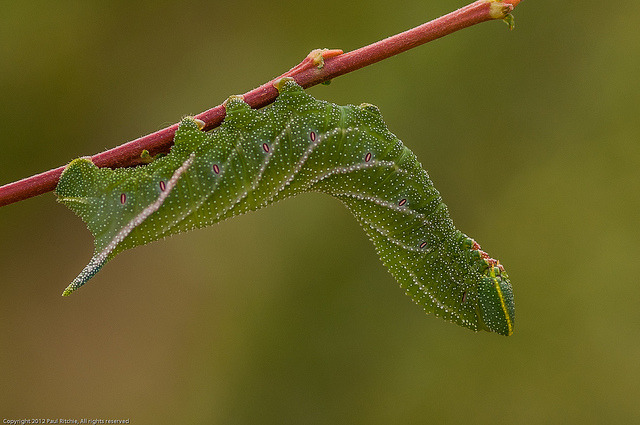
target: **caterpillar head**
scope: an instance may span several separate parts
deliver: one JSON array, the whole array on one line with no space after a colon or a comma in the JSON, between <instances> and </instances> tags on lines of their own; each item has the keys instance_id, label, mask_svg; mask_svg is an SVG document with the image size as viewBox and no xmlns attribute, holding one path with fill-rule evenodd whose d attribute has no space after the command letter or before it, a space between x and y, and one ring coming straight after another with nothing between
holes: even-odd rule
<instances>
[{"instance_id":1,"label":"caterpillar head","mask_svg":"<svg viewBox=\"0 0 640 425\"><path fill-rule=\"evenodd\" d=\"M508 276L500 262L492 258L480 248L479 244L472 239L466 238L464 244L470 251L470 255L474 268L479 274L479 279L475 281L477 295L476 310L481 328L507 336L512 335L513 329L515 310L514 300L512 287Z\"/></svg>"}]
</instances>

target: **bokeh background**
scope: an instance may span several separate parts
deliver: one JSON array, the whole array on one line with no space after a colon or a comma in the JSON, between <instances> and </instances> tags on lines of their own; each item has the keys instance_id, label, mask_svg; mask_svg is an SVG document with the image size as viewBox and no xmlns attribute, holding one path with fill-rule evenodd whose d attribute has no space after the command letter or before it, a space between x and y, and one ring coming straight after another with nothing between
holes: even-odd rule
<instances>
[{"instance_id":1,"label":"bokeh background","mask_svg":"<svg viewBox=\"0 0 640 425\"><path fill-rule=\"evenodd\" d=\"M365 234L341 204L324 195L308 194L207 229L182 235L122 254L73 297L63 299L59 294L90 258L93 242L83 223L48 194L0 209L0 415L4 419L37 418L130 419L130 423L286 424L561 423L640 423L640 237L639 2L626 0L616 2L525 0L515 10L517 29L511 33L502 22L487 22L309 90L314 96L341 104L368 102L379 105L390 128L416 153L443 195L457 226L506 266L514 287L517 315L513 337L476 333L423 314L382 266ZM446 0L279 2L240 0L232 2L0 2L0 183L7 183L141 136L222 102L228 95L243 93L293 66L315 47L351 50L459 8L466 2Z\"/></svg>"}]
</instances>

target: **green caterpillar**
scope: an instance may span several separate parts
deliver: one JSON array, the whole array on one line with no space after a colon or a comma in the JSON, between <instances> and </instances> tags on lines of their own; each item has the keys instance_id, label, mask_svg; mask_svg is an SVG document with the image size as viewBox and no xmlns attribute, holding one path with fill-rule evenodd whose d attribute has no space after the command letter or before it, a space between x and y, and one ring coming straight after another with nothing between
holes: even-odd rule
<instances>
[{"instance_id":1,"label":"green caterpillar","mask_svg":"<svg viewBox=\"0 0 640 425\"><path fill-rule=\"evenodd\" d=\"M187 117L180 124L170 153L143 166L125 169L99 169L87 158L76 159L65 168L56 190L58 199L82 218L95 238L95 253L89 263L64 291L65 296L82 286L119 252L177 233L209 225L268 205L303 192L313 191L326 193L340 200L354 215L372 241L382 261L411 298L428 312L476 331L481 329L507 335L513 333L514 307L512 287L502 265L482 251L477 243L456 229L440 196L417 159L386 126L377 107L369 104L342 106L314 99L291 79L282 79L276 85L280 94L273 105L261 111L252 110L239 96L231 96L226 103L225 123L211 133L201 131L201 122Z\"/></svg>"}]
</instances>

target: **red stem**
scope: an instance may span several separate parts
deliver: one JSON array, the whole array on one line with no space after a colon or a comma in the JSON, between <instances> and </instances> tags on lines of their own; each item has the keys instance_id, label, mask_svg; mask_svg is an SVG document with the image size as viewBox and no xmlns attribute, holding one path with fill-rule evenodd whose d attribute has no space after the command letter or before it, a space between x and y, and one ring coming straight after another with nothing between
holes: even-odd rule
<instances>
[{"instance_id":1,"label":"red stem","mask_svg":"<svg viewBox=\"0 0 640 425\"><path fill-rule=\"evenodd\" d=\"M478 0L462 8L417 27L345 54L338 50L330 50L319 53L314 51L298 65L278 78L285 76L293 77L300 85L306 88L323 82L374 63L459 30L485 21L505 18L521 0ZM91 157L92 161L99 167L108 167L113 168L130 166L139 164L142 151L147 150L152 155L169 152L178 123L169 127L142 137ZM0 187L0 207L54 190L65 166L63 166ZM273 102L277 96L277 91L273 85L274 79L243 95L244 99L252 108L260 108ZM205 123L204 130L209 130L218 126L224 120L225 110L223 105L219 105L195 116ZM325 62L320 68L315 61L320 53Z\"/></svg>"}]
</instances>

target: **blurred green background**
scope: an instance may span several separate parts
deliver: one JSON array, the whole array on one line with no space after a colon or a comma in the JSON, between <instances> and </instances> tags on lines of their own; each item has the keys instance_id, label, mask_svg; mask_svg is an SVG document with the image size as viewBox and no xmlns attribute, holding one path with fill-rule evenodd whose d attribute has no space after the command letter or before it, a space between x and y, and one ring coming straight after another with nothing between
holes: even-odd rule
<instances>
[{"instance_id":1,"label":"blurred green background","mask_svg":"<svg viewBox=\"0 0 640 425\"><path fill-rule=\"evenodd\" d=\"M517 29L511 33L502 22L489 22L460 32L309 90L314 96L342 104L368 102L378 104L390 129L416 153L446 201L456 224L505 265L513 283L517 310L515 333L512 337L473 332L427 315L409 300L380 262L364 233L342 205L327 196L308 194L201 231L186 234L121 254L76 295L64 299L59 294L90 258L93 242L83 223L48 194L0 209L0 371L0 416L4 418L129 418L132 423L288 424L559 423L640 423L640 320L639 249L640 175L639 2L524 0L515 11ZM462 7L465 1L270 2L243 0L231 2L0 2L0 184L7 183L64 164L75 157L95 153L148 133L222 102L228 95L246 92L299 62L312 48L327 47L351 50Z\"/></svg>"}]
</instances>

